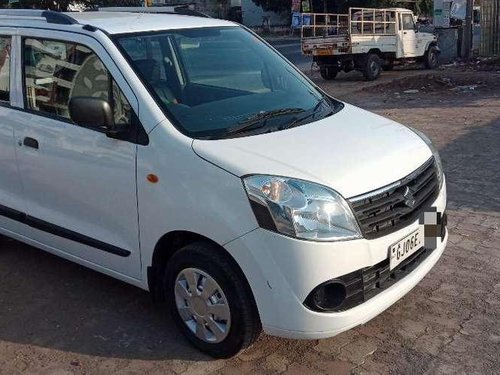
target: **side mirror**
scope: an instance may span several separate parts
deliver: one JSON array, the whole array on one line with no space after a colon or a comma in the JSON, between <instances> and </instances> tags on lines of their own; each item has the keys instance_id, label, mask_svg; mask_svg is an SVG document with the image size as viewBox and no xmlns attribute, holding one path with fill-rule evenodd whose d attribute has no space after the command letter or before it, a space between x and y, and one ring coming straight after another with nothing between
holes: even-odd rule
<instances>
[{"instance_id":1,"label":"side mirror","mask_svg":"<svg viewBox=\"0 0 500 375\"><path fill-rule=\"evenodd\" d=\"M104 130L111 133L116 131L114 121L112 108L106 100L90 97L73 97L69 103L69 112L71 120L83 127L94 129Z\"/></svg>"}]
</instances>

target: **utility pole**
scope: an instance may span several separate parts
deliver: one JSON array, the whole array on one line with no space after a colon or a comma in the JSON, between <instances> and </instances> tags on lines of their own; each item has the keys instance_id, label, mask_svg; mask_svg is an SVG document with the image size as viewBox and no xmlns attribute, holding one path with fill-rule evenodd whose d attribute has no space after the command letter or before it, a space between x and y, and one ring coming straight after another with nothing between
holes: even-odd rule
<instances>
[{"instance_id":1,"label":"utility pole","mask_svg":"<svg viewBox=\"0 0 500 375\"><path fill-rule=\"evenodd\" d=\"M473 31L472 26L473 10L474 0L467 0L466 5L466 15L465 19L464 38L464 56L467 60L471 57L472 45L472 39Z\"/></svg>"}]
</instances>

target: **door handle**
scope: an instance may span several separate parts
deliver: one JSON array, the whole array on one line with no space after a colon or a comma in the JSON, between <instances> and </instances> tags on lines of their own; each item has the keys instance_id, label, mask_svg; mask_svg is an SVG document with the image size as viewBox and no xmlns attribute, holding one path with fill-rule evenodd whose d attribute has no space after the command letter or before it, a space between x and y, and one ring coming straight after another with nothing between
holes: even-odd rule
<instances>
[{"instance_id":1,"label":"door handle","mask_svg":"<svg viewBox=\"0 0 500 375\"><path fill-rule=\"evenodd\" d=\"M24 146L32 148L37 149L39 148L39 144L37 140L33 138L29 137L25 137L23 141L23 144Z\"/></svg>"}]
</instances>

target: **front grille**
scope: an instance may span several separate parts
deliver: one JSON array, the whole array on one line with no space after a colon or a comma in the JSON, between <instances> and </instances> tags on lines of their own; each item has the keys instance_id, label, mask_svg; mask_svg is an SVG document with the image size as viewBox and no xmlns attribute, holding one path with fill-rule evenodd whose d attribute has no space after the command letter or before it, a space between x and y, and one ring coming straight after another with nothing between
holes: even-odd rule
<instances>
[{"instance_id":1,"label":"front grille","mask_svg":"<svg viewBox=\"0 0 500 375\"><path fill-rule=\"evenodd\" d=\"M410 175L384 188L349 199L351 205L365 238L370 239L381 237L394 232L414 222L426 208L430 207L439 194L439 184L435 162L433 156L426 162Z\"/></svg>"},{"instance_id":2,"label":"front grille","mask_svg":"<svg viewBox=\"0 0 500 375\"><path fill-rule=\"evenodd\" d=\"M384 290L390 287L413 271L416 267L432 253L431 249L422 248L412 255L394 269L390 271L389 258L373 266L362 269L340 277L338 279L345 283L346 289L346 298L340 307L332 311L344 311L359 305L367 301Z\"/></svg>"}]
</instances>

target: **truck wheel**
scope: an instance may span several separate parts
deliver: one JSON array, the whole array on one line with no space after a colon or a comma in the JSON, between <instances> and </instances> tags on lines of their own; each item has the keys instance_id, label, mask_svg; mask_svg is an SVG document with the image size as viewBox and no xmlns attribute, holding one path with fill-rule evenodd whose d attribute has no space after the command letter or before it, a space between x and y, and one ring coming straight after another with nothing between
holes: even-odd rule
<instances>
[{"instance_id":1,"label":"truck wheel","mask_svg":"<svg viewBox=\"0 0 500 375\"><path fill-rule=\"evenodd\" d=\"M371 81L377 79L381 73L382 67L381 61L378 55L370 53L366 55L366 56L363 62L362 69L363 74L366 80Z\"/></svg>"},{"instance_id":2,"label":"truck wheel","mask_svg":"<svg viewBox=\"0 0 500 375\"><path fill-rule=\"evenodd\" d=\"M424 57L424 63L426 68L429 69L433 69L437 68L439 64L438 57L438 52L436 47L435 46L431 46L427 51Z\"/></svg>"},{"instance_id":3,"label":"truck wheel","mask_svg":"<svg viewBox=\"0 0 500 375\"><path fill-rule=\"evenodd\" d=\"M198 242L185 246L174 254L168 264L164 279L166 297L175 322L190 342L200 350L216 358L229 358L248 347L257 339L261 331L261 326L253 296L246 281L237 267L215 246L209 243Z\"/></svg>"},{"instance_id":4,"label":"truck wheel","mask_svg":"<svg viewBox=\"0 0 500 375\"><path fill-rule=\"evenodd\" d=\"M320 67L320 71L321 77L325 80L333 80L336 78L338 71L336 68L330 67Z\"/></svg>"}]
</instances>

